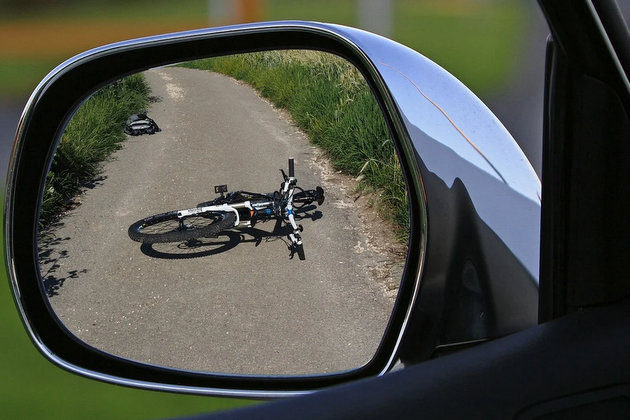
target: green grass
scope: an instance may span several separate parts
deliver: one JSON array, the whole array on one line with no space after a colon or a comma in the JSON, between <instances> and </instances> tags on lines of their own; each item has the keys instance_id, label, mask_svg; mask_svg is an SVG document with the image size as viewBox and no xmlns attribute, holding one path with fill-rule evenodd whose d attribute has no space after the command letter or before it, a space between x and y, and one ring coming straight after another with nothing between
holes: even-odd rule
<instances>
[{"instance_id":1,"label":"green grass","mask_svg":"<svg viewBox=\"0 0 630 420\"><path fill-rule=\"evenodd\" d=\"M401 0L396 3L396 22L393 35L394 39L420 52L437 63L458 78L479 96L486 96L503 88L508 76L515 68L518 62L520 43L527 35L525 32L528 15L524 4L519 1L499 1L476 4L472 2L462 10L453 10L445 9L445 5L439 6L438 2L419 2L415 0Z\"/></svg>"},{"instance_id":2,"label":"green grass","mask_svg":"<svg viewBox=\"0 0 630 420\"><path fill-rule=\"evenodd\" d=\"M38 82L46 76L54 67L60 63L61 60L44 58L42 59L32 58L34 59L10 59L0 60L0 90L2 96L17 97L34 90Z\"/></svg>"},{"instance_id":3,"label":"green grass","mask_svg":"<svg viewBox=\"0 0 630 420\"><path fill-rule=\"evenodd\" d=\"M311 142L327 152L335 168L353 176L362 178L360 186L378 192L382 214L396 225L399 238L406 240L409 226L408 203L403 176L381 111L365 80L355 67L345 60L330 54L312 51L273 51L198 60L181 65L188 67L219 72L247 82L278 107L286 109L297 126L307 134Z\"/></svg>"},{"instance_id":4,"label":"green grass","mask_svg":"<svg viewBox=\"0 0 630 420\"><path fill-rule=\"evenodd\" d=\"M123 131L127 119L132 113L136 113L147 107L150 89L143 76L136 74L117 81L99 90L80 106L69 122L62 136L47 177L39 223L46 225L62 212L79 192L86 182L91 181L100 173L102 163L116 150L120 148L126 137Z\"/></svg>"}]
</instances>

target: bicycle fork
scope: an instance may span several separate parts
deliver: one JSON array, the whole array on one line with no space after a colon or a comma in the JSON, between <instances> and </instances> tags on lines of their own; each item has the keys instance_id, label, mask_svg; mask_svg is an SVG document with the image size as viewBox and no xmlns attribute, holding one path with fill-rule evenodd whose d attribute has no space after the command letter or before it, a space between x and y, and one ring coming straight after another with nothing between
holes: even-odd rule
<instances>
[{"instance_id":1,"label":"bicycle fork","mask_svg":"<svg viewBox=\"0 0 630 420\"><path fill-rule=\"evenodd\" d=\"M303 229L301 225L298 226L295 221L293 208L291 204L286 205L286 211L288 219L293 229L293 233L288 234L293 246L298 246L302 245L302 239L300 233Z\"/></svg>"}]
</instances>

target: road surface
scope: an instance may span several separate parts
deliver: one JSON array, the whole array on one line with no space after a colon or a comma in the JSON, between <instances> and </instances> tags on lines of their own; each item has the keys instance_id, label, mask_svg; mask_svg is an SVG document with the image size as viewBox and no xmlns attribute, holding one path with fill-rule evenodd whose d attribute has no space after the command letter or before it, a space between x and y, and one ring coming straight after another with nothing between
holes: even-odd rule
<instances>
[{"instance_id":1,"label":"road surface","mask_svg":"<svg viewBox=\"0 0 630 420\"><path fill-rule=\"evenodd\" d=\"M192 370L252 374L293 374L330 372L355 368L367 362L376 350L391 313L393 298L387 287L399 281L400 266L393 267L399 278L382 279L382 270L392 261L390 253L377 249L385 228L368 225L363 209L357 209L352 186L328 166L324 158L287 119L248 87L220 74L168 66L145 72L155 98L148 113L163 130L157 134L131 137L104 167L102 177L77 198L81 205L66 213L58 224L46 232L39 242L42 274L52 306L65 326L88 344L119 356L153 364ZM286 169L289 156L294 156L298 184L309 189L321 184L326 191L326 203L303 214L305 261L290 257L285 236L273 236L274 222L257 224L254 229L230 232L191 248L183 244L142 245L129 239L127 229L134 221L161 212L192 207L215 197L213 185L227 184L230 190L240 189L270 193L281 185L280 167Z\"/></svg>"}]
</instances>

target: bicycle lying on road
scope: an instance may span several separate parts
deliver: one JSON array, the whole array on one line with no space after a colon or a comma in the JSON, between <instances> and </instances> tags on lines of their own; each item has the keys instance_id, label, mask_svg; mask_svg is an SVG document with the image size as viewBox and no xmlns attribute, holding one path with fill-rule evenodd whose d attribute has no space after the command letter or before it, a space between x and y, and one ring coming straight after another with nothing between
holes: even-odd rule
<instances>
[{"instance_id":1,"label":"bicycle lying on road","mask_svg":"<svg viewBox=\"0 0 630 420\"><path fill-rule=\"evenodd\" d=\"M294 172L294 158L289 158L288 176L281 168L283 179L279 190L268 194L243 191L228 192L227 185L215 186L215 193L220 194L216 199L199 204L196 208L171 211L147 217L132 224L127 231L132 240L147 244L190 241L198 238L215 237L222 231L236 228L253 227L256 223L273 219L283 221L288 220L293 230L289 235L291 255L297 253L301 261L305 259L301 235L303 227L295 222L295 210L315 202L320 206L324 201L324 190L319 186L312 190L304 190L298 187Z\"/></svg>"}]
</instances>

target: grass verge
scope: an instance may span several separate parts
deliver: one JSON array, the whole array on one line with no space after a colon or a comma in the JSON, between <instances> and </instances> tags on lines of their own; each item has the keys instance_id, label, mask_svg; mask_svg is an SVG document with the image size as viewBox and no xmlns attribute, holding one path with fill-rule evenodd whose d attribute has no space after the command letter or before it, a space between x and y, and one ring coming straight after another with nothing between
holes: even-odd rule
<instances>
[{"instance_id":1,"label":"grass verge","mask_svg":"<svg viewBox=\"0 0 630 420\"><path fill-rule=\"evenodd\" d=\"M111 153L120 148L120 143L125 140L124 125L130 114L138 112L147 106L150 88L142 75L136 74L117 81L99 90L80 106L66 127L62 136L47 177L39 222L42 227L54 220L68 205L86 183L94 179L101 171L101 163L109 157Z\"/></svg>"},{"instance_id":2,"label":"grass verge","mask_svg":"<svg viewBox=\"0 0 630 420\"><path fill-rule=\"evenodd\" d=\"M199 60L182 64L186 67L213 71L225 74L247 82L276 106L287 110L296 125L306 133L312 143L317 145L328 153L335 168L360 179L360 188L367 188L378 192L382 215L396 225L398 237L406 241L409 225L408 203L403 176L381 111L364 78L352 64L331 54L313 51L271 51Z\"/></svg>"}]
</instances>

